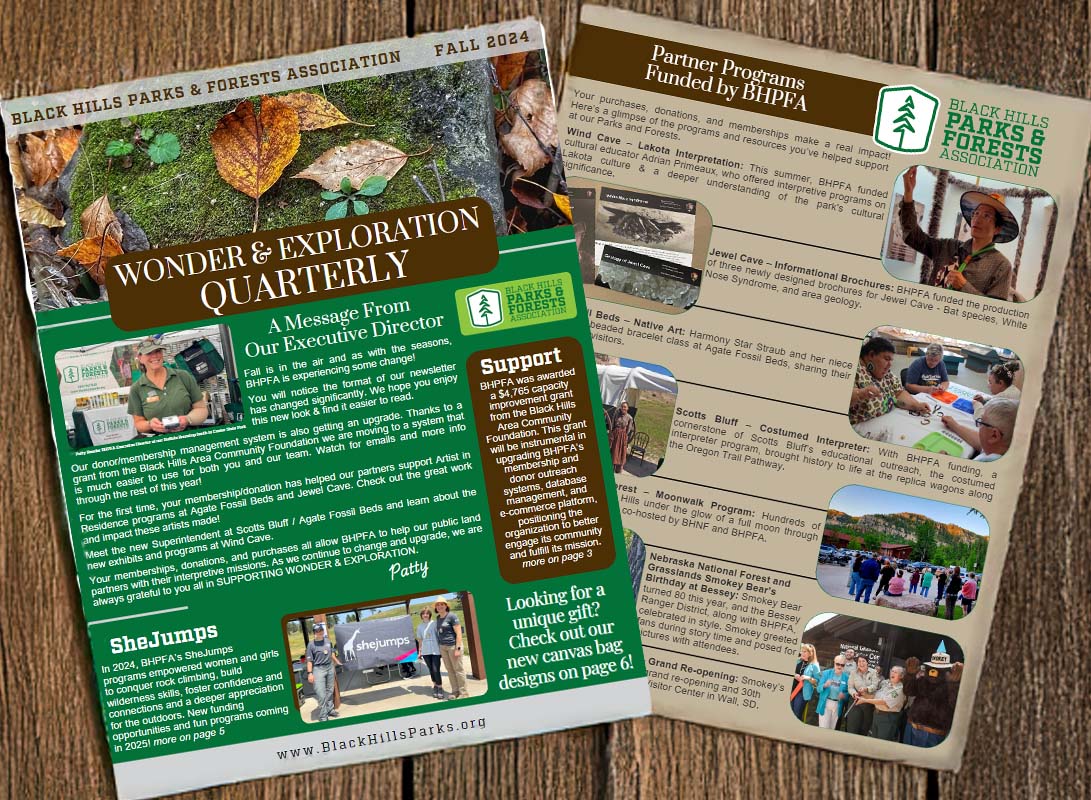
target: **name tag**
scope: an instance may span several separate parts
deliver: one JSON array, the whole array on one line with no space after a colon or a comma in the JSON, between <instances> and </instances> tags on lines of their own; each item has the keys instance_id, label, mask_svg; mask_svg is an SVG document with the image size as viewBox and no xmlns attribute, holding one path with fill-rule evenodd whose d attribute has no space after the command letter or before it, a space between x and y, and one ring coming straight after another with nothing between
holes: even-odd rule
<instances>
[{"instance_id":1,"label":"name tag","mask_svg":"<svg viewBox=\"0 0 1091 800\"><path fill-rule=\"evenodd\" d=\"M159 401L161 397L157 394L153 393L148 395L145 402L150 403L154 403Z\"/></svg>"}]
</instances>

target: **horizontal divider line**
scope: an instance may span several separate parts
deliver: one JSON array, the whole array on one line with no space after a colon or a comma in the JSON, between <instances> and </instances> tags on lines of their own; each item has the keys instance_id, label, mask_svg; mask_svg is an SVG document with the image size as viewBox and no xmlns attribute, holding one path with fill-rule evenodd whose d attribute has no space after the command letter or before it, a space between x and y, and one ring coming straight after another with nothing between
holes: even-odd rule
<instances>
[{"instance_id":1,"label":"horizontal divider line","mask_svg":"<svg viewBox=\"0 0 1091 800\"><path fill-rule=\"evenodd\" d=\"M828 509L801 504L783 500L739 491L717 486L699 483L657 474L652 474L654 478L671 481L704 488L716 490L739 495L783 504L806 509L827 513Z\"/></svg>"},{"instance_id":2,"label":"horizontal divider line","mask_svg":"<svg viewBox=\"0 0 1091 800\"><path fill-rule=\"evenodd\" d=\"M769 568L759 565L725 559L657 545L645 542L646 547L693 556L697 558L701 558L748 567L804 579L807 580L817 580L816 576L810 576Z\"/></svg>"},{"instance_id":3,"label":"horizontal divider line","mask_svg":"<svg viewBox=\"0 0 1091 800\"><path fill-rule=\"evenodd\" d=\"M749 393L701 383L680 379L676 379L677 383L683 383L724 392L736 394L762 400L780 403L841 416L847 416L847 412L842 412L774 398Z\"/></svg>"},{"instance_id":4,"label":"horizontal divider line","mask_svg":"<svg viewBox=\"0 0 1091 800\"><path fill-rule=\"evenodd\" d=\"M882 260L879 256L868 255L840 249L776 236L720 225L713 224L714 228L736 232L803 246L826 250L832 252L873 260Z\"/></svg>"},{"instance_id":5,"label":"horizontal divider line","mask_svg":"<svg viewBox=\"0 0 1091 800\"><path fill-rule=\"evenodd\" d=\"M862 337L854 335L820 329L788 322L745 314L735 311L697 304L693 307L733 315L750 319L778 324L815 332L817 332L860 341Z\"/></svg>"},{"instance_id":6,"label":"horizontal divider line","mask_svg":"<svg viewBox=\"0 0 1091 800\"><path fill-rule=\"evenodd\" d=\"M689 653L656 646L641 642L643 648L668 652L692 658L698 658L727 665L743 667L749 670L756 670L776 675L787 677L793 677L793 674L754 666L750 664L746 664L718 659L705 655Z\"/></svg>"}]
</instances>

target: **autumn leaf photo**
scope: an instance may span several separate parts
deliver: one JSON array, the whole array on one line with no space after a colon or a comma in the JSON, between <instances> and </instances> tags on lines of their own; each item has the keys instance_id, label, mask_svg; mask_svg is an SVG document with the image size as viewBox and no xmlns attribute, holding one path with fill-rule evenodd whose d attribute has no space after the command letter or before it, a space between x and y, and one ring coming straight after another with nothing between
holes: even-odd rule
<instances>
[{"instance_id":1,"label":"autumn leaf photo","mask_svg":"<svg viewBox=\"0 0 1091 800\"><path fill-rule=\"evenodd\" d=\"M543 54L521 54L412 71L118 118L14 137L6 143L18 193L17 202L30 274L31 293L37 311L107 300L104 273L109 258L126 253L477 196L491 205L498 235L571 224L557 144L556 118Z\"/></svg>"}]
</instances>

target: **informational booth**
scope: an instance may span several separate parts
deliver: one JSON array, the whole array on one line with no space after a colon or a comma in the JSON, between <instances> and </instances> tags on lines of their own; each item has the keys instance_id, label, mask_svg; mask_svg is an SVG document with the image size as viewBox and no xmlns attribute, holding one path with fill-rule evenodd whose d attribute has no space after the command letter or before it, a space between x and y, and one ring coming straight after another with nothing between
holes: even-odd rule
<instances>
[{"instance_id":1,"label":"informational booth","mask_svg":"<svg viewBox=\"0 0 1091 800\"><path fill-rule=\"evenodd\" d=\"M136 351L141 337L57 351L55 362L62 411L70 443L76 448L106 445L136 439L138 434L127 408L130 388L141 373ZM209 415L204 425L209 426L237 421L241 416L236 373L228 327L220 324L164 333L159 337L169 367L190 371L208 401Z\"/></svg>"}]
</instances>

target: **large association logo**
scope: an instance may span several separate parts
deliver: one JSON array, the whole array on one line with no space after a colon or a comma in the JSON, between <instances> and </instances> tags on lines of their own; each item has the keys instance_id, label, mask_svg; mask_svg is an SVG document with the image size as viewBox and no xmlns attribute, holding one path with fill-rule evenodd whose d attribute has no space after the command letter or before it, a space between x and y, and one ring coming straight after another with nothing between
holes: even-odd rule
<instances>
[{"instance_id":1,"label":"large association logo","mask_svg":"<svg viewBox=\"0 0 1091 800\"><path fill-rule=\"evenodd\" d=\"M496 290L483 288L469 294L465 298L471 324L477 328L488 328L499 324L504 321L503 300L501 293Z\"/></svg>"},{"instance_id":2,"label":"large association logo","mask_svg":"<svg viewBox=\"0 0 1091 800\"><path fill-rule=\"evenodd\" d=\"M913 85L884 87L879 93L873 137L874 141L885 148L901 153L916 153L925 152L929 146L940 102L939 98Z\"/></svg>"}]
</instances>

